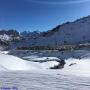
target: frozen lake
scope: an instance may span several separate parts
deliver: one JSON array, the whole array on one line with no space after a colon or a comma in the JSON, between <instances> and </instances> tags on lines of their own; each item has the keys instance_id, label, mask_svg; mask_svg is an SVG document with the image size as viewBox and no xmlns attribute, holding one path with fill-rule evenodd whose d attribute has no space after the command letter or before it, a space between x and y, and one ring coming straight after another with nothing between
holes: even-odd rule
<instances>
[{"instance_id":1,"label":"frozen lake","mask_svg":"<svg viewBox=\"0 0 90 90\"><path fill-rule=\"evenodd\" d=\"M39 73L35 72L37 73L33 72L35 73L31 72L0 72L0 90L90 90L90 77L85 77L70 75L57 74Z\"/></svg>"}]
</instances>

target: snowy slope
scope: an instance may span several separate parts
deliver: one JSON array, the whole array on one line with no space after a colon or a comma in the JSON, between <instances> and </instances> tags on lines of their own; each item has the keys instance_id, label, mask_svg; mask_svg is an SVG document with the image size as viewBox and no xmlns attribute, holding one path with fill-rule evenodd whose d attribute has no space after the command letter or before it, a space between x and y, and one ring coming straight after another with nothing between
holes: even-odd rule
<instances>
[{"instance_id":1,"label":"snowy slope","mask_svg":"<svg viewBox=\"0 0 90 90\"><path fill-rule=\"evenodd\" d=\"M57 44L74 44L72 43L77 44L75 43L90 41L89 32L90 34L90 16L88 16L88 17L80 19L80 20L66 24L59 27L58 32L57 32L49 38L47 36L47 38L50 42L51 44L51 40L54 40L54 43L56 39Z\"/></svg>"},{"instance_id":2,"label":"snowy slope","mask_svg":"<svg viewBox=\"0 0 90 90\"><path fill-rule=\"evenodd\" d=\"M14 89L23 90L90 90L90 67L89 69L90 63L90 59L89 61L90 57L89 59L82 59L80 60L71 58L66 61L67 64L66 64L64 69L60 70L54 70L38 68L37 66L46 68L46 66L50 66L50 64L55 63L57 62L53 62L43 63L41 66L41 63L39 63L35 65L35 63L31 63L29 64L31 68L32 66L37 68L36 69L32 69L32 71L29 67L29 70L27 71L13 71L14 72L9 71L12 70L11 68L16 68L16 69L17 70L18 70L17 67L18 69L19 65L22 69L19 68L19 69L20 70L27 70L27 68L25 68L29 65L24 62L24 64L22 64L22 59L20 59L10 55L4 55L8 53L7 52L3 52L3 54L0 54L0 77L0 81L1 89L11 88L9 89L14 90ZM67 66L70 65L72 63L78 63L76 64L71 66ZM5 64L3 65L2 61L3 61L3 59ZM15 66L9 67L9 66L14 65L15 63ZM10 63L7 63L8 61L9 59L10 61ZM6 70L3 72L1 72L2 70ZM7 64L5 63L9 64L8 66L6 65ZM36 58L38 57L33 57ZM16 60L16 61L12 61L15 60ZM19 64L21 63L22 65ZM15 62L17 61L17 63ZM89 52L88 53L89 55ZM1 58L2 56L2 59ZM13 69L14 70L15 70L15 69Z\"/></svg>"},{"instance_id":3,"label":"snowy slope","mask_svg":"<svg viewBox=\"0 0 90 90\"><path fill-rule=\"evenodd\" d=\"M8 35L4 34L5 35L0 35L0 40L5 41L10 41L11 39L12 38Z\"/></svg>"},{"instance_id":4,"label":"snowy slope","mask_svg":"<svg viewBox=\"0 0 90 90\"><path fill-rule=\"evenodd\" d=\"M43 42L49 44L55 44L53 45L58 44L74 44L82 42L86 42L90 41L90 34L89 36L90 32L90 16L77 20L74 22L69 23L59 26L58 31L54 33L54 34L49 37L45 37ZM41 42L43 40L42 38Z\"/></svg>"},{"instance_id":5,"label":"snowy slope","mask_svg":"<svg viewBox=\"0 0 90 90\"><path fill-rule=\"evenodd\" d=\"M45 69L58 64L58 62L54 61L49 62L41 64L39 62L37 63L24 60L11 55L7 55L6 52L0 52L0 71L4 70L8 71L9 70L32 70L36 69L34 70L41 69ZM36 57L35 59L37 59ZM42 57L41 59L43 59Z\"/></svg>"},{"instance_id":6,"label":"snowy slope","mask_svg":"<svg viewBox=\"0 0 90 90\"><path fill-rule=\"evenodd\" d=\"M48 74L47 71L44 75L44 73L32 72L0 72L0 81L1 87L7 87L11 88L9 89L8 90L12 89L10 90L90 90L90 77L75 76L71 75L55 74Z\"/></svg>"},{"instance_id":7,"label":"snowy slope","mask_svg":"<svg viewBox=\"0 0 90 90\"><path fill-rule=\"evenodd\" d=\"M58 69L58 70L51 70L50 67L56 66L55 65L58 65L58 62L57 61L54 61L56 59L58 60L58 58L57 57L48 57L48 59L50 59L51 61L49 61L46 59L47 57L37 57L33 55L33 56L29 56L27 58L29 58L29 61L28 60L24 60L11 55L7 55L7 52L2 52L2 53L0 53L0 71L3 71L4 70L4 71L11 71L12 70L12 71L23 70L23 71L35 71L35 72L50 73L53 74L53 73L56 73L56 74L64 74L64 75L84 75L84 76L90 76L90 51L87 51L87 54L86 51L85 52L86 53L84 57L82 53L84 53L84 50L80 52L79 52L79 55L81 53L82 56L82 59L68 58L68 59L65 59L66 62L65 67L63 69ZM33 62L35 60L39 61L39 60L45 61L45 62L40 63L40 62ZM45 60L47 60L46 62ZM54 60L53 60L54 59Z\"/></svg>"},{"instance_id":8,"label":"snowy slope","mask_svg":"<svg viewBox=\"0 0 90 90\"><path fill-rule=\"evenodd\" d=\"M23 60L13 56L9 55L1 54L0 52L0 70L27 70L28 68L26 64Z\"/></svg>"},{"instance_id":9,"label":"snowy slope","mask_svg":"<svg viewBox=\"0 0 90 90\"><path fill-rule=\"evenodd\" d=\"M74 22L67 23L63 25L59 26L58 30L53 34L49 36L44 37L38 40L37 43L39 44L40 43L42 45L47 44L48 45L63 44L74 44L82 42L86 42L90 41L90 16L77 20Z\"/></svg>"}]
</instances>

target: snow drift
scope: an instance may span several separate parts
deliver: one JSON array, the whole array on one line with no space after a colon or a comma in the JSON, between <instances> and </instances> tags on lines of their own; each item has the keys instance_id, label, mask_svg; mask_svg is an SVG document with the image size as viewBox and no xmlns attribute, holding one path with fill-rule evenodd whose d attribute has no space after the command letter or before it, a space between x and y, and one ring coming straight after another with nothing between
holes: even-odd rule
<instances>
[{"instance_id":1,"label":"snow drift","mask_svg":"<svg viewBox=\"0 0 90 90\"><path fill-rule=\"evenodd\" d=\"M26 70L30 69L30 66L28 67L25 61L21 59L14 56L9 55L5 55L0 53L0 70Z\"/></svg>"},{"instance_id":2,"label":"snow drift","mask_svg":"<svg viewBox=\"0 0 90 90\"><path fill-rule=\"evenodd\" d=\"M44 63L40 64L38 61L37 63L35 62L27 61L11 55L8 55L0 53L0 70L27 70L40 69L45 69L55 65L56 64L58 64L58 62L54 61ZM43 58L42 57L42 59L43 59Z\"/></svg>"},{"instance_id":3,"label":"snow drift","mask_svg":"<svg viewBox=\"0 0 90 90\"><path fill-rule=\"evenodd\" d=\"M33 62L33 60L37 60L39 59L43 61L43 60L45 61L47 57L40 57L42 58L38 57L40 58L34 57L28 57L29 59L28 61L26 60L21 59L17 57L11 55L7 55L7 52L4 52L0 53L0 71L15 71L19 70L26 71L31 71L35 70L35 73L37 70L37 72L39 71L45 73L54 73L63 74L82 75L90 76L90 64L89 51L87 55L85 55L85 57L81 59L77 59L71 58L65 60L66 62L66 63L63 69L57 69L59 70L54 69L56 70L51 70L50 67L52 67L59 64L58 63L57 61L48 61L40 63L41 62ZM55 59L55 57L48 57L48 59ZM31 62L30 60L31 58Z\"/></svg>"}]
</instances>

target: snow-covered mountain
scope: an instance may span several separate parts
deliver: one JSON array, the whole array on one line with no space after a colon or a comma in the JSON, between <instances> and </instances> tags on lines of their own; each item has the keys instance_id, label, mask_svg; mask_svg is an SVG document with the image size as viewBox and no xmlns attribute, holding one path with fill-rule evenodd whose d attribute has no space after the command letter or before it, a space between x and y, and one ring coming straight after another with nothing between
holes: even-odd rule
<instances>
[{"instance_id":1,"label":"snow-covered mountain","mask_svg":"<svg viewBox=\"0 0 90 90\"><path fill-rule=\"evenodd\" d=\"M0 30L0 50L4 50L8 49L8 48L11 43L12 42L16 42L14 41L19 40L20 36L19 37L19 32L16 31L16 30L10 29L12 30Z\"/></svg>"},{"instance_id":2,"label":"snow-covered mountain","mask_svg":"<svg viewBox=\"0 0 90 90\"><path fill-rule=\"evenodd\" d=\"M20 34L16 31L12 31L14 30L7 32L4 31L0 32L0 33L4 35L8 35L9 36L9 40L13 40L12 38L14 38L14 40L10 45L12 45L9 47L16 48L27 47L42 46L47 46L51 47L52 46L67 45L75 44L88 43L90 42L90 16L88 16L77 20L73 22L68 22L61 25L59 25L51 30L44 32L28 32L24 31L26 32L21 32Z\"/></svg>"},{"instance_id":3,"label":"snow-covered mountain","mask_svg":"<svg viewBox=\"0 0 90 90\"><path fill-rule=\"evenodd\" d=\"M15 46L20 47L24 47L29 46L27 47L34 46L49 46L64 45L69 44L69 45L73 44L77 44L90 42L90 16L86 17L85 17L77 20L73 22L68 22L64 24L60 25L59 25L55 28L53 28L53 29L46 32L36 33L35 32L33 36L33 34L28 35L28 40L26 37L26 40L23 36L24 39L20 40L19 42L15 44Z\"/></svg>"}]
</instances>

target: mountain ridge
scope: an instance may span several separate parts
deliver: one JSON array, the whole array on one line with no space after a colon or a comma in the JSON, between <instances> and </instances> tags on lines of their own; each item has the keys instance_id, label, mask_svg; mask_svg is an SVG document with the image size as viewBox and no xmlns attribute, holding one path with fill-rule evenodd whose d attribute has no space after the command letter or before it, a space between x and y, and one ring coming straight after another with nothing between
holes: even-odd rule
<instances>
[{"instance_id":1,"label":"mountain ridge","mask_svg":"<svg viewBox=\"0 0 90 90\"><path fill-rule=\"evenodd\" d=\"M0 35L9 35L7 36L11 37L9 41L10 43L10 47L15 48L25 47L40 46L52 46L56 47L54 46L67 45L77 44L84 43L89 43L90 41L90 14L89 16L78 19L73 22L67 22L63 24L57 26L51 30L49 30L45 32L40 32L36 31L32 32L22 32L20 33L14 30L9 31L11 30L9 30L5 32L6 31L1 31L4 33L2 34L0 30ZM2 39L1 37L0 39Z\"/></svg>"}]
</instances>

